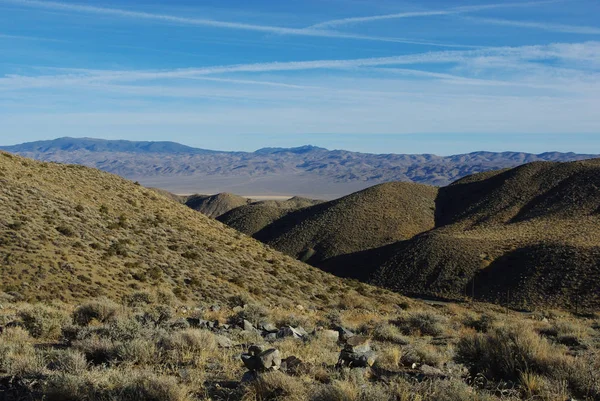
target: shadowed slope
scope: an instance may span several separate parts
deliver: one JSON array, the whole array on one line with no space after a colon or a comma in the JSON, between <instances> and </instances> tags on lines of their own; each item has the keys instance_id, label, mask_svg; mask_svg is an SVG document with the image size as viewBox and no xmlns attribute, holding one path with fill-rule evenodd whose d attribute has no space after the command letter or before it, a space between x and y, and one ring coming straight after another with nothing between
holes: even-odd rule
<instances>
[{"instance_id":1,"label":"shadowed slope","mask_svg":"<svg viewBox=\"0 0 600 401\"><path fill-rule=\"evenodd\" d=\"M416 234L433 228L434 220L434 201L438 188L411 183L392 182L375 186L340 199L307 208L291 213L256 233L255 237L281 251L316 265L332 257L373 248L410 238Z\"/></svg>"},{"instance_id":2,"label":"shadowed slope","mask_svg":"<svg viewBox=\"0 0 600 401\"><path fill-rule=\"evenodd\" d=\"M322 203L322 201L309 199L300 197L295 197L284 201L271 200L256 202L251 204L238 207L218 217L218 220L234 228L239 231L251 236L270 224L288 214L303 208L316 205Z\"/></svg>"},{"instance_id":3,"label":"shadowed slope","mask_svg":"<svg viewBox=\"0 0 600 401\"><path fill-rule=\"evenodd\" d=\"M475 293L475 297L497 302L507 300L521 306L534 304L575 305L600 306L600 216L597 211L600 200L600 159L587 161L564 163L534 163L503 172L480 174L463 179L448 187L441 189L437 201L437 220L439 228L410 240L396 244L381 264L370 264L374 272L372 282L403 292L452 297Z\"/></svg>"}]
</instances>

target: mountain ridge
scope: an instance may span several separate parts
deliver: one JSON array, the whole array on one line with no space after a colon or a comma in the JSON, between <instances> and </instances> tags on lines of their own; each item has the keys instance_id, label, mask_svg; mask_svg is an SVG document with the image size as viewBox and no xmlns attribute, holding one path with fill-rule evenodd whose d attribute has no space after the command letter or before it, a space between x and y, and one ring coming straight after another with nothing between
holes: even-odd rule
<instances>
[{"instance_id":1,"label":"mountain ridge","mask_svg":"<svg viewBox=\"0 0 600 401\"><path fill-rule=\"evenodd\" d=\"M34 142L18 145L0 147L0 149L39 160L83 165L96 168L137 181L146 186L159 188L182 194L200 193L209 194L228 192L249 196L266 195L296 195L310 198L333 199L385 182L400 181L442 186L472 174L512 167L536 161L574 161L597 157L591 154L548 152L537 154L518 152L494 152L482 151L446 156L427 154L378 154L354 152L345 150L332 150L310 145L292 148L263 148L253 152L229 152L194 148L172 142L142 142L101 140L89 138L60 138L55 140Z\"/></svg>"}]
</instances>

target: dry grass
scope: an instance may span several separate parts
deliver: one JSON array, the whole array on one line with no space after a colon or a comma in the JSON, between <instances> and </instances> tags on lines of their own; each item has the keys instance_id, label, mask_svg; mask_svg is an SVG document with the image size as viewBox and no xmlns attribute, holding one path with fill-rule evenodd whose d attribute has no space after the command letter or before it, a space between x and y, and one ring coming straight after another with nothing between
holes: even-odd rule
<instances>
[{"instance_id":1,"label":"dry grass","mask_svg":"<svg viewBox=\"0 0 600 401\"><path fill-rule=\"evenodd\" d=\"M472 308L453 306L436 310L413 302L408 310L394 313L377 313L366 310L340 310L330 324L325 311L271 309L264 305L253 305L267 321L301 320L307 327L330 326L336 322L346 324L358 333L373 336L372 347L379 355L372 371L341 369L334 368L342 346L318 330L304 341L290 338L266 342L260 335L244 332L236 328L221 332L235 343L258 344L277 348L284 357L295 356L301 359L302 367L292 373L276 372L259 375L258 380L239 383L245 371L239 357L244 348L219 348L215 332L180 325L182 312L159 314L171 308L155 302L131 307L113 303L103 298L89 300L79 308L112 311L107 319L61 319L58 329L64 334L51 340L32 337L24 327L7 327L0 336L0 379L10 377L25 386L13 389L21 396L37 394L52 400L127 400L144 399L167 400L355 400L359 401L496 400L497 390L502 388L502 399L528 399L555 400L557 396L593 400L600 396L599 354L600 334L594 327L595 321L564 314L545 322L533 320L520 314L497 311L493 306L478 304ZM28 315L49 316L34 309L52 310L55 315L77 317L82 313L66 304L50 306L5 302L0 312L3 322L18 322ZM584 333L589 348L567 347L542 332L554 327L562 329L561 333ZM240 315L232 306L223 306L219 311L198 313L218 317L222 322L235 321ZM467 316L483 316L489 324L484 332L475 330ZM444 337L422 336L431 322L442 325ZM437 368L443 377L422 375L421 365ZM399 322L409 325L406 334L400 334Z\"/></svg>"}]
</instances>

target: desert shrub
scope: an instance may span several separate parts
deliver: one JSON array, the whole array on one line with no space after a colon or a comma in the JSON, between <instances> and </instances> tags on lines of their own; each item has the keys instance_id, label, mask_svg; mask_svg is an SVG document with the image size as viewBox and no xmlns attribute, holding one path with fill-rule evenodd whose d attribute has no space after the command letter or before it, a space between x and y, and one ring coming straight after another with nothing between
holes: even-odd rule
<instances>
[{"instance_id":1,"label":"desert shrub","mask_svg":"<svg viewBox=\"0 0 600 401\"><path fill-rule=\"evenodd\" d=\"M106 298L100 298L79 306L73 313L73 320L77 325L88 325L92 320L96 320L102 323L106 322L117 315L117 314L121 306Z\"/></svg>"},{"instance_id":2,"label":"desert shrub","mask_svg":"<svg viewBox=\"0 0 600 401\"><path fill-rule=\"evenodd\" d=\"M152 295L148 292L144 291L136 291L125 298L126 304L130 307L136 307L148 305L153 303L154 299Z\"/></svg>"},{"instance_id":3,"label":"desert shrub","mask_svg":"<svg viewBox=\"0 0 600 401\"><path fill-rule=\"evenodd\" d=\"M414 312L401 317L394 322L404 334L409 335L438 336L442 335L445 331L444 324L446 323L447 319L431 312Z\"/></svg>"},{"instance_id":4,"label":"desert shrub","mask_svg":"<svg viewBox=\"0 0 600 401\"><path fill-rule=\"evenodd\" d=\"M388 323L384 322L379 322L373 329L373 339L380 341L390 342L401 345L406 345L410 343L410 339L403 335L397 327Z\"/></svg>"},{"instance_id":5,"label":"desert shrub","mask_svg":"<svg viewBox=\"0 0 600 401\"><path fill-rule=\"evenodd\" d=\"M70 318L66 312L53 308L53 307L41 304L37 304L35 305L29 305L23 309L19 310L18 315L24 326L33 338L54 339L60 336L62 327L70 323Z\"/></svg>"},{"instance_id":6,"label":"desert shrub","mask_svg":"<svg viewBox=\"0 0 600 401\"><path fill-rule=\"evenodd\" d=\"M117 344L109 339L95 336L81 340L75 341L72 345L73 349L82 352L85 356L87 361L95 365L111 364L110 363L117 359Z\"/></svg>"},{"instance_id":7,"label":"desert shrub","mask_svg":"<svg viewBox=\"0 0 600 401\"><path fill-rule=\"evenodd\" d=\"M247 304L244 309L237 313L235 319L236 321L247 320L256 326L263 321L270 315L267 309L261 305L255 304Z\"/></svg>"},{"instance_id":8,"label":"desert shrub","mask_svg":"<svg viewBox=\"0 0 600 401\"><path fill-rule=\"evenodd\" d=\"M159 342L159 346L164 349L183 353L184 352L198 353L207 352L215 352L218 347L215 336L211 331L196 329L187 329L170 334L164 337Z\"/></svg>"},{"instance_id":9,"label":"desert shrub","mask_svg":"<svg viewBox=\"0 0 600 401\"><path fill-rule=\"evenodd\" d=\"M113 319L107 324L102 327L97 333L114 341L130 341L137 338L150 335L149 330L143 326L143 325L139 320L134 317L128 316L121 316Z\"/></svg>"},{"instance_id":10,"label":"desert shrub","mask_svg":"<svg viewBox=\"0 0 600 401\"><path fill-rule=\"evenodd\" d=\"M516 324L498 327L485 334L478 333L461 338L456 347L456 360L470 367L472 374L482 374L489 379L519 381L521 372L542 373L547 373L560 361L553 356L557 354L547 341L534 332L530 325Z\"/></svg>"},{"instance_id":11,"label":"desert shrub","mask_svg":"<svg viewBox=\"0 0 600 401\"><path fill-rule=\"evenodd\" d=\"M127 342L119 343L115 348L115 356L118 361L136 365L150 365L156 362L156 347L153 341L138 338Z\"/></svg>"},{"instance_id":12,"label":"desert shrub","mask_svg":"<svg viewBox=\"0 0 600 401\"><path fill-rule=\"evenodd\" d=\"M401 363L402 349L398 346L386 346L381 349L378 353L378 357L376 361L376 366L383 369L392 371L398 369Z\"/></svg>"},{"instance_id":13,"label":"desert shrub","mask_svg":"<svg viewBox=\"0 0 600 401\"><path fill-rule=\"evenodd\" d=\"M275 323L277 327L289 326L294 327L298 327L300 326L306 329L310 326L310 321L307 317L294 314L288 314L277 320Z\"/></svg>"},{"instance_id":14,"label":"desert shrub","mask_svg":"<svg viewBox=\"0 0 600 401\"><path fill-rule=\"evenodd\" d=\"M174 317L174 310L169 306L160 304L151 306L145 310L143 314L139 316L139 320L144 324L162 325Z\"/></svg>"},{"instance_id":15,"label":"desert shrub","mask_svg":"<svg viewBox=\"0 0 600 401\"><path fill-rule=\"evenodd\" d=\"M53 350L47 353L46 358L47 366L50 370L73 374L81 374L87 370L88 364L86 357L82 352L72 349L66 349L64 350Z\"/></svg>"},{"instance_id":16,"label":"desert shrub","mask_svg":"<svg viewBox=\"0 0 600 401\"><path fill-rule=\"evenodd\" d=\"M486 332L491 329L495 321L494 316L485 313L477 317L471 315L466 317L463 323L466 326L474 329L480 332Z\"/></svg>"},{"instance_id":17,"label":"desert shrub","mask_svg":"<svg viewBox=\"0 0 600 401\"><path fill-rule=\"evenodd\" d=\"M45 366L43 358L38 354L33 346L30 336L28 332L19 327L7 328L0 337L0 373L3 372L11 376L25 377L38 376L42 374Z\"/></svg>"},{"instance_id":18,"label":"desert shrub","mask_svg":"<svg viewBox=\"0 0 600 401\"><path fill-rule=\"evenodd\" d=\"M303 382L296 378L277 371L260 375L256 380L247 384L244 389L243 401L267 400L306 401L306 387Z\"/></svg>"},{"instance_id":19,"label":"desert shrub","mask_svg":"<svg viewBox=\"0 0 600 401\"><path fill-rule=\"evenodd\" d=\"M82 400L95 401L115 400L124 401L136 401L140 400L157 401L190 401L189 392L186 386L180 383L173 377L158 375L148 372L109 370L107 371L90 371L82 375L60 374L51 376L46 385L45 391L49 401L78 401Z\"/></svg>"},{"instance_id":20,"label":"desert shrub","mask_svg":"<svg viewBox=\"0 0 600 401\"><path fill-rule=\"evenodd\" d=\"M68 237L72 237L75 235L75 231L71 227L63 225L56 227L56 230L61 234Z\"/></svg>"},{"instance_id":21,"label":"desert shrub","mask_svg":"<svg viewBox=\"0 0 600 401\"><path fill-rule=\"evenodd\" d=\"M402 348L401 363L406 366L410 366L415 363L418 364L423 364L433 366L440 366L444 361L444 355L441 354L436 347L430 344L414 343Z\"/></svg>"}]
</instances>

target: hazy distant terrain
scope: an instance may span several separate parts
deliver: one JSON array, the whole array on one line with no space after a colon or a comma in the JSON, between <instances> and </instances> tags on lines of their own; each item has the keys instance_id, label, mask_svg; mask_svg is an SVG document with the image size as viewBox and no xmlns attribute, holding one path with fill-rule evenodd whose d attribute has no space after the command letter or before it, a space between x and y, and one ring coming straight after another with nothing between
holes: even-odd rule
<instances>
[{"instance_id":1,"label":"hazy distant terrain","mask_svg":"<svg viewBox=\"0 0 600 401\"><path fill-rule=\"evenodd\" d=\"M266 148L251 152L227 152L198 149L171 142L146 142L112 141L84 138L61 138L56 140L35 142L0 148L4 150L40 160L87 165L137 181L146 186L158 187L176 193L190 194L195 193L212 194L222 192L230 192L242 195L296 195L324 199L333 199L383 182L402 181L444 186L464 176L485 171L512 167L535 161L571 161L591 158L593 155L551 152L538 155L514 152L479 152L451 156L391 154L370 154L306 146L295 148Z\"/></svg>"}]
</instances>

